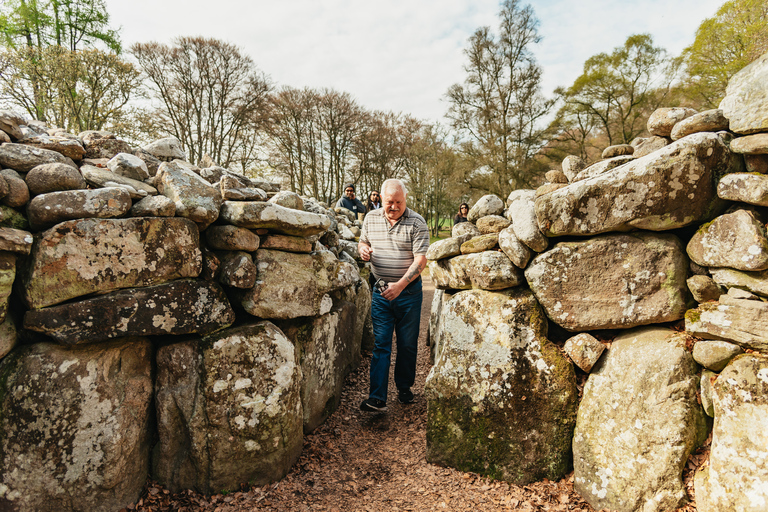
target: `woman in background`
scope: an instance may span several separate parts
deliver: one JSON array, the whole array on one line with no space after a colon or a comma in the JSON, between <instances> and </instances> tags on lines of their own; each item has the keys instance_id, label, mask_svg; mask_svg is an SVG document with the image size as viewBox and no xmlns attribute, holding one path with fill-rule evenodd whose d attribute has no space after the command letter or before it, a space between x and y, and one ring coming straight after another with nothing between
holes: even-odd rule
<instances>
[{"instance_id":1,"label":"woman in background","mask_svg":"<svg viewBox=\"0 0 768 512\"><path fill-rule=\"evenodd\" d=\"M378 192L374 190L370 192L368 199L366 203L367 212L377 209L381 207L381 201L380 196Z\"/></svg>"},{"instance_id":2,"label":"woman in background","mask_svg":"<svg viewBox=\"0 0 768 512\"><path fill-rule=\"evenodd\" d=\"M458 213L454 217L453 222L454 226L459 223L463 222L467 222L467 216L469 208L467 203L462 203L459 208Z\"/></svg>"}]
</instances>

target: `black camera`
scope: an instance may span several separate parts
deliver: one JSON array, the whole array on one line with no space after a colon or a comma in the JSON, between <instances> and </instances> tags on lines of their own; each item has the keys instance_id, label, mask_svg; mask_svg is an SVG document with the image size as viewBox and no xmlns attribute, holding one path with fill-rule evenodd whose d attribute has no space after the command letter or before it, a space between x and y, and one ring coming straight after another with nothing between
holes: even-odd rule
<instances>
[{"instance_id":1,"label":"black camera","mask_svg":"<svg viewBox=\"0 0 768 512\"><path fill-rule=\"evenodd\" d=\"M380 294L384 292L388 287L388 284L381 279L379 279L375 282L374 287Z\"/></svg>"}]
</instances>

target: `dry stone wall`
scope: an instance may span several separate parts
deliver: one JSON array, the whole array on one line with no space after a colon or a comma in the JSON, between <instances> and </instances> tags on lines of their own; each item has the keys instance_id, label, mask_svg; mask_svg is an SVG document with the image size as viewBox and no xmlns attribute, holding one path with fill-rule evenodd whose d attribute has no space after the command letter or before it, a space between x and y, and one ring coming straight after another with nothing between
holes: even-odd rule
<instances>
[{"instance_id":1,"label":"dry stone wall","mask_svg":"<svg viewBox=\"0 0 768 512\"><path fill-rule=\"evenodd\" d=\"M604 160L587 167L578 157L566 157L561 171L547 172L548 183L536 190L514 190L506 200L486 195L470 210L469 221L453 227L453 237L430 246L428 268L437 287L429 325L434 365L428 377L427 459L517 483L562 476L572 465L576 490L596 509L651 512L672 510L687 502L681 476L691 454L711 434L709 461L695 475L695 492L698 511L765 511L768 507L766 463L768 457L768 234L768 53L734 76L719 109L701 112L685 108L659 108L647 122L651 138L604 150ZM580 402L574 391L577 371L588 373ZM495 236L488 234L500 214L511 222ZM562 344L562 351L549 342L547 327Z\"/></svg>"},{"instance_id":2,"label":"dry stone wall","mask_svg":"<svg viewBox=\"0 0 768 512\"><path fill-rule=\"evenodd\" d=\"M11 142L0 144L0 445L0 510L117 510L136 502L149 474L172 490L194 489L208 494L240 488L241 484L263 484L282 479L301 452L304 434L319 426L338 406L344 377L359 364L361 344L371 345L370 296L366 267L358 264L350 246L360 222L317 202L223 169L206 156L198 167L187 161L178 140L169 137L137 149L105 132L64 133L50 128L48 133L9 112L0 112L0 128Z\"/></svg>"}]
</instances>

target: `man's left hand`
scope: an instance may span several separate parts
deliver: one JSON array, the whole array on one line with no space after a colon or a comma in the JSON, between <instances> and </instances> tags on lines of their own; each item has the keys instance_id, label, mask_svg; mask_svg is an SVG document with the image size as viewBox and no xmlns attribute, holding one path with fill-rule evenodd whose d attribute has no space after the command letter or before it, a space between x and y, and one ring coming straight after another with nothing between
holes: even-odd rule
<instances>
[{"instance_id":1,"label":"man's left hand","mask_svg":"<svg viewBox=\"0 0 768 512\"><path fill-rule=\"evenodd\" d=\"M405 288L408 285L397 280L397 282L388 283L388 287L381 295L389 301L391 301L397 298Z\"/></svg>"}]
</instances>

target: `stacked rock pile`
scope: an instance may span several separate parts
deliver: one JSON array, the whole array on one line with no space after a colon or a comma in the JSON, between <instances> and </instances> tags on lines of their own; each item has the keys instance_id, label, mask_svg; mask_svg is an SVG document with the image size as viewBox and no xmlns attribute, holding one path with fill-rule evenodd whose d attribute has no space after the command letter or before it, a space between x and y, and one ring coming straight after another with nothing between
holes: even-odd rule
<instances>
[{"instance_id":1,"label":"stacked rock pile","mask_svg":"<svg viewBox=\"0 0 768 512\"><path fill-rule=\"evenodd\" d=\"M161 139L137 150L106 132L85 132L76 136L0 111L0 303L0 508L19 510L117 510L137 501L148 473L174 491L190 488L209 493L278 480L287 472L302 450L303 435L322 423L338 405L344 376L358 364L364 329L369 318L370 290L355 261L341 250L338 214L315 201L221 168L206 156L197 166L187 162L177 139Z\"/></svg>"},{"instance_id":2,"label":"stacked rock pile","mask_svg":"<svg viewBox=\"0 0 768 512\"><path fill-rule=\"evenodd\" d=\"M485 196L474 206L468 223L455 225L452 238L430 246L429 270L439 289L432 306L431 331L435 362L428 379L428 459L518 483L561 476L573 465L576 489L595 509L660 511L675 509L687 500L681 476L692 452L712 434L708 465L699 468L694 482L698 511L764 511L768 502L768 437L768 235L768 53L734 76L719 109L699 113L685 108L658 109L648 121L649 138L606 149L600 162L587 167L577 156L564 159L562 170L547 172L547 183L537 190L514 191L504 204L499 197ZM572 334L562 349L582 372L590 372L579 402L574 366L547 338L547 325Z\"/></svg>"}]
</instances>

